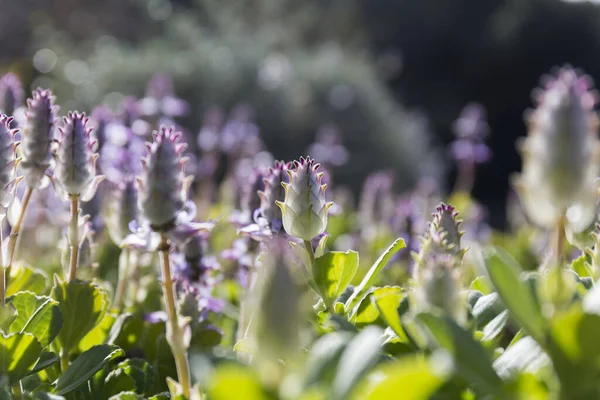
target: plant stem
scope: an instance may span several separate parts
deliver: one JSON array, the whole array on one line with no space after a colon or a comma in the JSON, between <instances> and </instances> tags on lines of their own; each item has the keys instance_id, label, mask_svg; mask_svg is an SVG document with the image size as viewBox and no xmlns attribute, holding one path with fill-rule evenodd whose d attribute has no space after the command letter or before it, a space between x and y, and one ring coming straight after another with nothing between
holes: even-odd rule
<instances>
[{"instance_id":1,"label":"plant stem","mask_svg":"<svg viewBox=\"0 0 600 400\"><path fill-rule=\"evenodd\" d=\"M184 341L184 333L178 323L178 317L175 306L175 302L174 283L171 276L171 270L169 256L170 246L166 235L162 234L160 243L158 249L160 257L163 278L162 281L162 286L168 320L167 323L167 339L175 359L178 376L178 380L183 390L183 394L185 398L189 398L191 384L189 367L189 363L187 355L187 345Z\"/></svg>"},{"instance_id":2,"label":"plant stem","mask_svg":"<svg viewBox=\"0 0 600 400\"><path fill-rule=\"evenodd\" d=\"M119 266L119 280L113 303L113 308L120 312L121 310L123 301L129 278L129 274L131 254L129 249L125 247L122 251L121 257L123 257L123 264Z\"/></svg>"},{"instance_id":3,"label":"plant stem","mask_svg":"<svg viewBox=\"0 0 600 400\"><path fill-rule=\"evenodd\" d=\"M13 385L13 397L15 400L19 400L23 398L23 393L22 384L20 380L17 384Z\"/></svg>"},{"instance_id":4,"label":"plant stem","mask_svg":"<svg viewBox=\"0 0 600 400\"><path fill-rule=\"evenodd\" d=\"M76 275L79 258L79 235L78 228L79 200L79 195L70 195L71 209L71 221L69 229L70 255L70 265L69 270L68 281L70 282L76 279Z\"/></svg>"},{"instance_id":5,"label":"plant stem","mask_svg":"<svg viewBox=\"0 0 600 400\"><path fill-rule=\"evenodd\" d=\"M307 240L305 240L304 243L304 245L310 258L311 264L311 269L315 261L315 256L313 248L311 242Z\"/></svg>"},{"instance_id":6,"label":"plant stem","mask_svg":"<svg viewBox=\"0 0 600 400\"><path fill-rule=\"evenodd\" d=\"M16 223L12 228L8 244L8 263L7 268L11 267L17 252L17 240L21 231L26 211L32 195L34 189L28 186L23 197L22 202L20 214Z\"/></svg>"},{"instance_id":7,"label":"plant stem","mask_svg":"<svg viewBox=\"0 0 600 400\"><path fill-rule=\"evenodd\" d=\"M131 302L134 306L137 302L138 293L141 275L140 272L139 258L135 250L130 249L130 257L131 271L130 275L131 279L131 282L129 290L129 295Z\"/></svg>"}]
</instances>

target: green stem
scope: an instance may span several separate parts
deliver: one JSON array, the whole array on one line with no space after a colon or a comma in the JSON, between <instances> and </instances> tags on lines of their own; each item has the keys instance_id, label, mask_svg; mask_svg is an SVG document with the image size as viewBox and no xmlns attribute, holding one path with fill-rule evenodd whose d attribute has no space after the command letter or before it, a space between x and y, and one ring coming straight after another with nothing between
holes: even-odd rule
<instances>
[{"instance_id":1,"label":"green stem","mask_svg":"<svg viewBox=\"0 0 600 400\"><path fill-rule=\"evenodd\" d=\"M70 265L69 270L68 281L71 282L76 279L77 268L79 259L79 234L78 230L79 228L78 224L79 204L79 195L70 195L71 209L71 221L69 229L70 253Z\"/></svg>"},{"instance_id":2,"label":"green stem","mask_svg":"<svg viewBox=\"0 0 600 400\"><path fill-rule=\"evenodd\" d=\"M69 365L69 355L67 351L64 350L66 349L62 349L60 357L60 365L62 373L64 373L68 367Z\"/></svg>"},{"instance_id":3,"label":"green stem","mask_svg":"<svg viewBox=\"0 0 600 400\"><path fill-rule=\"evenodd\" d=\"M139 259L137 254L135 250L130 249L130 253L131 261L130 259L131 269L130 278L131 284L130 284L128 297L130 298L131 305L135 306L137 302L138 292L140 283L141 275L140 270Z\"/></svg>"},{"instance_id":4,"label":"green stem","mask_svg":"<svg viewBox=\"0 0 600 400\"><path fill-rule=\"evenodd\" d=\"M21 207L20 214L16 223L12 228L8 244L8 264L7 268L11 267L17 252L17 240L22 229L24 218L34 189L28 186L23 197Z\"/></svg>"},{"instance_id":5,"label":"green stem","mask_svg":"<svg viewBox=\"0 0 600 400\"><path fill-rule=\"evenodd\" d=\"M167 237L163 234L158 249L160 255L162 272L163 277L162 282L162 286L168 320L167 323L167 339L175 359L178 376L178 381L182 388L184 397L189 399L191 384L189 363L187 355L187 346L184 342L184 333L179 326L175 303L174 283L171 276L171 270L169 256L170 247Z\"/></svg>"},{"instance_id":6,"label":"green stem","mask_svg":"<svg viewBox=\"0 0 600 400\"><path fill-rule=\"evenodd\" d=\"M565 235L565 219L564 215L558 219L556 226L556 240L555 247L557 266L561 269L564 259Z\"/></svg>"},{"instance_id":7,"label":"green stem","mask_svg":"<svg viewBox=\"0 0 600 400\"><path fill-rule=\"evenodd\" d=\"M313 248L311 242L307 240L304 240L304 245L310 258L311 264L311 268L314 264L315 260L315 256Z\"/></svg>"},{"instance_id":8,"label":"green stem","mask_svg":"<svg viewBox=\"0 0 600 400\"><path fill-rule=\"evenodd\" d=\"M17 384L13 385L13 396L14 400L19 400L23 398L23 393L22 384L20 380Z\"/></svg>"}]
</instances>

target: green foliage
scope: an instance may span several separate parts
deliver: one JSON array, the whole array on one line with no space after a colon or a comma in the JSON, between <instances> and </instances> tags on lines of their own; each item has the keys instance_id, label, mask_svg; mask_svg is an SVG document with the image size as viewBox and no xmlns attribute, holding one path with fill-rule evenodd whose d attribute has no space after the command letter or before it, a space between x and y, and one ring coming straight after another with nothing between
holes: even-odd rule
<instances>
[{"instance_id":1,"label":"green foliage","mask_svg":"<svg viewBox=\"0 0 600 400\"><path fill-rule=\"evenodd\" d=\"M347 252L329 252L320 257L316 258L313 267L313 274L315 283L327 307L332 307L335 300L339 298L354 277L358 268L359 262L358 252L352 251Z\"/></svg>"}]
</instances>

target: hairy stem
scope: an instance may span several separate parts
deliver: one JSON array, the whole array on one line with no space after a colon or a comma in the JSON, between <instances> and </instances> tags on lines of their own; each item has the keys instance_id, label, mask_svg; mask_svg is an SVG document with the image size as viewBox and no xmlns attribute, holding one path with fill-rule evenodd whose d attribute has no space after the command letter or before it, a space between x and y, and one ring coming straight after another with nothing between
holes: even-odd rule
<instances>
[{"instance_id":1,"label":"hairy stem","mask_svg":"<svg viewBox=\"0 0 600 400\"><path fill-rule=\"evenodd\" d=\"M163 233L158 249L160 257L162 273L163 277L162 282L162 286L166 310L168 319L167 324L167 339L175 359L179 383L182 387L185 398L189 398L191 384L189 363L187 353L187 345L184 341L184 333L179 325L175 304L175 300L174 283L171 276L171 271L169 255L170 246L167 238Z\"/></svg>"},{"instance_id":2,"label":"hairy stem","mask_svg":"<svg viewBox=\"0 0 600 400\"><path fill-rule=\"evenodd\" d=\"M122 263L120 258L119 273L119 280L113 303L113 308L120 312L122 308L122 304L124 299L128 281L129 281L131 254L129 248L123 248L121 256L123 258Z\"/></svg>"},{"instance_id":3,"label":"hairy stem","mask_svg":"<svg viewBox=\"0 0 600 400\"><path fill-rule=\"evenodd\" d=\"M564 260L565 235L565 219L564 215L559 218L556 225L555 240L556 240L555 245L555 252L557 265L560 269Z\"/></svg>"},{"instance_id":4,"label":"hairy stem","mask_svg":"<svg viewBox=\"0 0 600 400\"><path fill-rule=\"evenodd\" d=\"M17 252L17 240L21 231L25 215L27 209L34 189L28 186L23 197L21 207L20 214L16 223L12 228L8 244L8 263L7 268L11 267Z\"/></svg>"},{"instance_id":5,"label":"hairy stem","mask_svg":"<svg viewBox=\"0 0 600 400\"><path fill-rule=\"evenodd\" d=\"M138 293L141 275L140 270L139 259L137 254L135 250L130 249L130 267L131 269L130 278L131 283L129 289L129 295L131 303L135 306L137 302Z\"/></svg>"},{"instance_id":6,"label":"hairy stem","mask_svg":"<svg viewBox=\"0 0 600 400\"><path fill-rule=\"evenodd\" d=\"M79 199L79 195L70 195L71 209L71 221L69 229L70 255L70 263L68 279L69 282L74 281L76 278L77 269L79 258L79 234L78 229Z\"/></svg>"}]
</instances>

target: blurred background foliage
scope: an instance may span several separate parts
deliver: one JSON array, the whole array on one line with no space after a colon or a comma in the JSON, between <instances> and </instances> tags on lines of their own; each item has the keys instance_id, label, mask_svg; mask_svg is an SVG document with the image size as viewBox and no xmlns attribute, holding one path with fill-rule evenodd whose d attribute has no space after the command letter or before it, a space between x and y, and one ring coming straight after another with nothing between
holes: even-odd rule
<instances>
[{"instance_id":1,"label":"blurred background foliage","mask_svg":"<svg viewBox=\"0 0 600 400\"><path fill-rule=\"evenodd\" d=\"M479 102L487 109L494 160L479 169L474 195L491 209L490 220L497 227L504 226L509 172L519 169L519 159L514 149L514 140L525 133L522 112L531 106L530 90L538 85L540 75L555 65L571 63L595 77L600 76L600 54L594 51L600 41L600 8L592 3L551 0L424 0L419 2L390 0L363 1L351 0L240 0L232 2L213 0L119 0L92 1L76 0L0 0L0 72L14 71L31 87L49 87L55 91L63 108L90 111L95 104L106 103L114 108L125 95L143 96L147 80L156 72L167 72L173 77L176 93L190 103L192 112L178 122L192 133L199 130L205 112L216 105L228 111L241 104L250 104L267 146L278 158L291 159L303 155L319 129L328 124L337 126L350 153L350 162L334 174L337 181L351 185L356 193L369 173L382 168L395 170L398 189L410 188L424 175L440 179L448 188L455 177L445 147L452 139L452 123L467 103Z\"/></svg>"}]
</instances>

